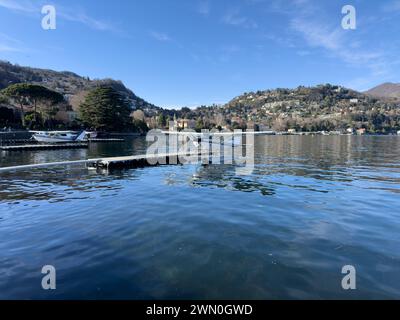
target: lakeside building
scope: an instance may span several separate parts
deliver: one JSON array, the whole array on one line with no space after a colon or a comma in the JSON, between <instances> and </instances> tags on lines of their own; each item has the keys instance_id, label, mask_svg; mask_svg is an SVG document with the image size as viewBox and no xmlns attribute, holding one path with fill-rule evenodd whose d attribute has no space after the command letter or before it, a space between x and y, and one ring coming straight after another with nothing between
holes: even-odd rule
<instances>
[{"instance_id":1,"label":"lakeside building","mask_svg":"<svg viewBox=\"0 0 400 320\"><path fill-rule=\"evenodd\" d=\"M173 131L175 131L187 129L195 129L196 125L196 121L195 120L185 119L175 119L174 122Z\"/></svg>"},{"instance_id":2,"label":"lakeside building","mask_svg":"<svg viewBox=\"0 0 400 320\"><path fill-rule=\"evenodd\" d=\"M366 129L364 128L359 128L361 129L357 129L357 135L365 135L366 133Z\"/></svg>"}]
</instances>

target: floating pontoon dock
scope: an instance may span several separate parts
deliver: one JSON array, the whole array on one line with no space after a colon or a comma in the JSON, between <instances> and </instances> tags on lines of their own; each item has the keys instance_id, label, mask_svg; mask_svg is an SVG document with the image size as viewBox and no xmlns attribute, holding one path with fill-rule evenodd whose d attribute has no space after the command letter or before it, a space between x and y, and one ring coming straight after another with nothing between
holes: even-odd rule
<instances>
[{"instance_id":1,"label":"floating pontoon dock","mask_svg":"<svg viewBox=\"0 0 400 320\"><path fill-rule=\"evenodd\" d=\"M40 150L44 150L65 149L87 148L88 148L88 144L86 143L62 143L58 144L30 144L22 145L4 146L0 146L0 150L5 151L21 151Z\"/></svg>"},{"instance_id":2,"label":"floating pontoon dock","mask_svg":"<svg viewBox=\"0 0 400 320\"><path fill-rule=\"evenodd\" d=\"M81 165L85 164L89 168L97 169L96 168L106 169L119 168L134 168L164 165L175 165L180 164L179 158L183 156L200 156L200 153L192 154L185 153L179 152L181 153L174 153L151 155L144 155L121 157L104 158L83 160L71 161L57 162L36 164L7 167L0 167L0 172L5 172L21 170L43 168L56 167L72 165Z\"/></svg>"},{"instance_id":3,"label":"floating pontoon dock","mask_svg":"<svg viewBox=\"0 0 400 320\"><path fill-rule=\"evenodd\" d=\"M193 156L199 156L200 153L191 154L185 153L179 152L181 153L168 153L153 155L144 155L121 157L116 157L100 159L96 161L91 161L87 166L94 168L132 168L152 166L161 165L173 165L180 164L179 158L184 156L188 157Z\"/></svg>"},{"instance_id":4,"label":"floating pontoon dock","mask_svg":"<svg viewBox=\"0 0 400 320\"><path fill-rule=\"evenodd\" d=\"M20 150L25 150L24 147L27 147L26 150L38 150L55 149L70 148L74 146L79 147L85 146L89 143L104 143L121 142L125 142L125 139L113 138L93 138L88 140L81 143L69 143L47 144L39 144L35 141L31 139L2 140L0 142L0 148L3 150L12 151L22 149ZM32 148L38 146L40 148ZM8 148L12 146L13 148ZM15 149L14 147L19 147Z\"/></svg>"},{"instance_id":5,"label":"floating pontoon dock","mask_svg":"<svg viewBox=\"0 0 400 320\"><path fill-rule=\"evenodd\" d=\"M35 143L32 139L31 139L9 139L5 140L0 140L0 144L1 146L12 145L32 144Z\"/></svg>"}]
</instances>

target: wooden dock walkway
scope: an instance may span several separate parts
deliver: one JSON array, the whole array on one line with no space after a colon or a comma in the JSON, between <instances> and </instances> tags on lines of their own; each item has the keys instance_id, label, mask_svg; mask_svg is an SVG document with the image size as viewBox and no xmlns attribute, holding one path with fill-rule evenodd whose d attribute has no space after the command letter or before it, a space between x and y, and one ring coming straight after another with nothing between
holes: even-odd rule
<instances>
[{"instance_id":1,"label":"wooden dock walkway","mask_svg":"<svg viewBox=\"0 0 400 320\"><path fill-rule=\"evenodd\" d=\"M88 143L63 143L61 144L30 144L20 145L4 146L0 146L0 150L9 152L14 151L20 151L41 150L45 150L66 149L84 148L88 148Z\"/></svg>"}]
</instances>

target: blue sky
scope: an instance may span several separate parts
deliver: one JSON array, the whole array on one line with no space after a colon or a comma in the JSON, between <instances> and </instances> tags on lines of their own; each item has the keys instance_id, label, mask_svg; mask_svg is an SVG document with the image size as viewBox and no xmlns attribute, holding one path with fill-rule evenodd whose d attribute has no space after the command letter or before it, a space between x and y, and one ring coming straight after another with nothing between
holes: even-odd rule
<instances>
[{"instance_id":1,"label":"blue sky","mask_svg":"<svg viewBox=\"0 0 400 320\"><path fill-rule=\"evenodd\" d=\"M400 0L381 1L377 0L223 0L93 0L89 1L65 0L48 1L22 0L0 0L0 59L28 66L72 71L91 78L102 78L109 77L121 80L138 95L151 102L164 107L196 106L201 104L224 103L244 92L280 87L293 87L326 83L340 84L359 90L365 90L383 82L400 82ZM57 29L44 31L41 27L41 7L48 4L54 5L57 11ZM344 30L341 26L342 15L341 10L345 4L352 4L357 9L357 30Z\"/></svg>"}]
</instances>

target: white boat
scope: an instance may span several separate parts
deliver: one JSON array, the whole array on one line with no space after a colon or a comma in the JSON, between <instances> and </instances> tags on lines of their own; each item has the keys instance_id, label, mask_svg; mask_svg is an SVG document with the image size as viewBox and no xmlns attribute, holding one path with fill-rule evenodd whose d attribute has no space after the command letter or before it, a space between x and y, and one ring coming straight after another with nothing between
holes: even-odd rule
<instances>
[{"instance_id":1,"label":"white boat","mask_svg":"<svg viewBox=\"0 0 400 320\"><path fill-rule=\"evenodd\" d=\"M94 139L98 138L99 134L98 132L94 131L86 131L86 137L89 139Z\"/></svg>"},{"instance_id":2,"label":"white boat","mask_svg":"<svg viewBox=\"0 0 400 320\"><path fill-rule=\"evenodd\" d=\"M33 139L39 142L44 143L61 143L84 141L86 138L87 133L84 131L80 132L68 131L30 131L33 132Z\"/></svg>"}]
</instances>

